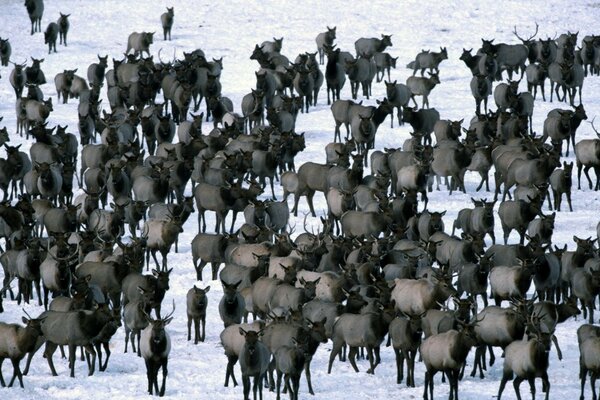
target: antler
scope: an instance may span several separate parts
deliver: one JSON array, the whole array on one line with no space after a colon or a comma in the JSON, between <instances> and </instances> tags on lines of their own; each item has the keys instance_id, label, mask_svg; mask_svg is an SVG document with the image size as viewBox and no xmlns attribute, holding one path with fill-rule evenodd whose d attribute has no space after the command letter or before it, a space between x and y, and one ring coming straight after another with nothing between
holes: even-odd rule
<instances>
[{"instance_id":1,"label":"antler","mask_svg":"<svg viewBox=\"0 0 600 400\"><path fill-rule=\"evenodd\" d=\"M594 124L595 116L590 123L591 123L592 128L598 137L600 138L600 132L595 128Z\"/></svg>"},{"instance_id":2,"label":"antler","mask_svg":"<svg viewBox=\"0 0 600 400\"><path fill-rule=\"evenodd\" d=\"M517 31L516 26L515 24L514 29L512 33L520 40L525 43L525 42L529 42L531 40L537 35L539 27L538 23L537 22L535 23L536 27L534 34L529 37L530 38L525 39L521 38L518 34Z\"/></svg>"},{"instance_id":3,"label":"antler","mask_svg":"<svg viewBox=\"0 0 600 400\"><path fill-rule=\"evenodd\" d=\"M173 297L173 303L172 303L173 305L172 310L166 317L162 318L163 321L168 319L174 314L175 310L175 300Z\"/></svg>"}]
</instances>

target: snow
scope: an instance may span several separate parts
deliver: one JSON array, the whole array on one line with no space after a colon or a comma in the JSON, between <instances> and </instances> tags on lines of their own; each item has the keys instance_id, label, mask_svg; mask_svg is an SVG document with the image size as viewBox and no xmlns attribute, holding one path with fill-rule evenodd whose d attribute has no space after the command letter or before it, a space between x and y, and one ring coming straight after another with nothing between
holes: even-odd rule
<instances>
[{"instance_id":1,"label":"snow","mask_svg":"<svg viewBox=\"0 0 600 400\"><path fill-rule=\"evenodd\" d=\"M208 57L223 58L224 68L221 79L224 95L232 99L238 112L242 96L254 87L257 64L249 58L255 44L284 36L282 53L292 59L299 53L316 50L314 38L328 26L337 26L337 46L354 54L354 41L361 37L379 37L381 33L392 34L393 46L388 51L399 58L397 70L392 70L392 80L403 82L412 72L404 67L422 49L448 48L449 59L441 63L440 84L428 98L444 119L471 119L475 105L469 90L470 72L458 58L464 48L479 48L481 37L509 43L518 43L512 32L515 25L522 37L534 32L536 21L540 26L539 38L551 37L567 31L579 31L579 38L592 33L600 12L595 2L535 1L447 1L443 2L391 1L349 2L337 0L323 1L241 1L215 2L184 0L171 1L71 0L46 1L42 29L59 17L59 11L71 14L68 47L57 45L58 53L49 55L41 33L29 36L30 24L22 0L3 0L0 4L0 37L9 38L13 49L12 61L21 63L31 57L46 58L42 66L49 83L43 87L46 96L52 96L55 108L49 119L50 125L67 124L74 133L77 125L76 101L58 105L52 79L56 73L75 68L85 77L88 64L97 61L97 54L122 59L128 35L134 31L157 31L150 51L156 57L160 48L163 59L183 56L183 52L201 48ZM175 269L170 290L164 301L166 311L174 298L177 305L174 320L168 327L172 340L166 396L173 398L194 398L207 395L214 399L239 399L242 395L242 387L223 387L226 360L219 342L222 325L216 308L223 291L218 281L195 282L189 243L197 232L196 217L192 216L180 238L180 253L169 253L169 266ZM34 359L30 373L25 378L25 389L0 389L0 397L14 399L77 399L100 395L114 399L147 398L144 361L131 353L123 354L124 331L120 330L111 343L112 355L107 371L87 378L85 363L76 362L76 379L69 379L67 361L54 357L59 377L52 377L40 350ZM396 371L391 348L382 348L382 361L374 376L366 375L367 361L359 361L360 374L354 373L349 364L337 361L331 376L325 373L331 342L319 348L312 365L313 385L318 399L403 397L422 397L424 369L421 362L416 367L416 389L395 384ZM551 398L574 396L579 389L578 372L578 353L575 332L582 318L558 326L557 335L565 357L560 363L552 349L550 370ZM573 201L574 213L558 212L554 237L556 245L574 247L572 236L595 237L599 194L585 189L574 191ZM323 88L317 107L298 117L297 132L306 132L307 148L297 159L296 166L303 162L324 160L324 146L333 139L333 122ZM203 287L210 285L206 342L195 346L186 340L185 293L194 284ZM445 218L447 232L459 209L470 205L469 196L491 197L491 193L474 193L480 177L469 173L466 180L468 194L456 193L451 196L444 190L430 194L430 210L448 210ZM503 364L501 358L488 370L485 380L467 377L459 383L461 399L493 398L497 392ZM11 134L11 144L23 143L21 150L28 150L31 143L15 136L14 93L7 79L12 67L0 67L0 113ZM409 135L407 126L390 128L387 119L378 132L376 148L400 146ZM588 77L584 85L583 100L589 119L598 114L600 94L598 77ZM172 42L163 42L160 16L168 6L176 7ZM535 102L534 129L540 133L546 113L554 107L567 108L565 104L541 102ZM0 321L17 322L23 313L16 303L5 301L6 312L0 315ZM304 199L300 203L300 217L290 220L297 232L302 229L302 214L309 210ZM589 124L583 123L578 132L578 139L596 137ZM441 384L438 373L434 391L439 398L448 395L448 384ZM381 83L373 86L373 98L364 104L374 104L374 98L384 98L385 86ZM314 207L322 215L326 207L323 195L317 194ZM32 304L23 308L35 316L42 310ZM300 398L309 398L303 377L300 392ZM316 230L320 221L309 217L308 222ZM341 97L350 98L350 89L347 83ZM515 398L510 384L504 398ZM502 237L498 218L495 237ZM4 376L10 375L11 367L4 367ZM513 244L518 237L513 233L509 239ZM265 392L265 398L274 398L274 394ZM204 133L213 125L204 125ZM215 226L211 218L208 227Z\"/></svg>"}]
</instances>

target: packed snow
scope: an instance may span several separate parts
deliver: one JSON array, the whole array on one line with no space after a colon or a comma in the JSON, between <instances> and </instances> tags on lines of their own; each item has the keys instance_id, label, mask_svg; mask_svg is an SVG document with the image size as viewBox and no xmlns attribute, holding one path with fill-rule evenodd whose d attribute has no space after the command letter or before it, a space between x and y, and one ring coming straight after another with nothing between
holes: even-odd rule
<instances>
[{"instance_id":1,"label":"packed snow","mask_svg":"<svg viewBox=\"0 0 600 400\"><path fill-rule=\"evenodd\" d=\"M337 46L354 54L354 41L361 37L380 37L381 33L392 34L393 47L387 50L398 58L398 68L392 71L392 80L404 81L413 72L405 67L420 50L447 47L449 56L440 66L440 84L429 97L431 106L437 108L443 119L470 119L474 114L474 104L469 87L471 73L459 58L463 48L477 50L483 37L497 42L520 43L512 32L516 25L520 36L528 36L540 25L538 38L554 37L566 31L579 32L579 39L588 34L595 34L600 3L591 1L447 1L443 2L391 1L350 2L342 1L242 1L214 2L190 0L157 1L85 0L47 0L42 21L42 30L62 13L71 13L67 47L57 45L58 52L49 55L41 33L30 36L30 22L22 0L3 0L0 4L0 37L9 38L13 49L11 60L17 63L30 62L30 57L45 58L42 68L49 83L42 88L46 97L51 96L55 107L49 119L50 125L69 125L69 131L77 132L77 100L70 100L68 105L58 104L53 83L54 75L64 70L78 68L78 74L85 77L88 64L97 61L97 55L123 59L128 35L134 31L157 31L150 51L156 58L160 49L163 60L183 57L183 52L201 48L209 59L223 57L222 94L231 98L238 113L242 97L254 87L258 64L248 58L255 44L277 37L284 37L282 53L292 60L300 53L316 51L315 36L329 27L337 26ZM195 213L186 224L180 238L179 253L171 252L168 258L170 267L174 268L170 289L164 301L164 309L168 310L173 298L176 304L174 320L168 327L172 340L166 396L176 398L238 399L242 397L242 387L223 387L226 362L219 340L222 325L216 308L223 291L219 281L196 282L189 245L198 230ZM76 379L69 378L67 361L54 356L59 377L52 377L41 350L35 357L23 390L18 388L0 388L0 397L7 399L78 399L98 396L119 399L147 398L144 360L131 353L123 354L124 332L121 328L111 343L112 355L107 370L88 377L85 362L76 362ZM381 348L382 361L374 376L366 374L367 360L359 360L360 373L354 373L349 364L336 361L330 376L325 371L331 346L330 342L320 347L312 363L312 378L316 399L369 398L413 398L422 396L424 371L423 363L416 363L416 389L396 384L395 357L391 348ZM556 332L565 358L559 362L553 348L550 358L551 398L566 398L578 395L578 352L575 331L583 321L579 318L559 326ZM554 243L574 248L573 236L595 237L599 197L584 185L583 190L573 190L573 212L557 213ZM305 161L324 161L324 146L333 140L334 124L323 87L317 106L308 113L299 115L296 132L305 132L307 149L297 157L296 166ZM192 285L210 286L206 342L196 345L187 341L185 294ZM470 196L491 198L492 193L474 193L480 177L469 172L466 178L467 194L455 193L450 197L445 189L430 194L429 210L447 210L445 220L448 233L458 210L471 205ZM502 371L502 358L487 371L485 380L467 376L459 384L460 398L465 399L491 398L496 395ZM31 144L15 134L15 98L8 79L12 66L0 68L0 114L11 135L11 145L23 143L21 150L27 151ZM391 128L387 119L378 130L376 148L399 147L409 135L409 125ZM590 119L600 113L599 77L587 77L584 84L583 101ZM556 107L568 108L565 104L544 102L537 98L533 120L534 130L540 133L547 112ZM160 16L168 6L175 6L175 20L171 41L163 42ZM23 310L7 299L0 322L20 322ZM297 235L303 228L302 214L308 211L306 201L301 199L299 217L289 220ZM364 104L371 104L385 96L384 82L373 85L373 98ZM578 132L578 139L597 137L588 123L583 123ZM435 396L444 398L450 389L436 377ZM321 216L327 210L324 197L317 193L314 206ZM30 315L37 315L43 310L33 304L23 306ZM300 398L310 398L303 377L300 389ZM319 227L319 219L308 217L308 224L316 231ZM10 363L5 361L3 371L5 378L12 372ZM342 98L351 98L348 82L342 92ZM504 398L514 398L512 387L508 384ZM502 238L499 222L496 218L496 237ZM526 383L521 389L525 399L529 397ZM213 125L206 122L203 131L208 132ZM265 392L265 399L274 398L276 394ZM509 242L517 242L517 235L513 232ZM276 192L281 199L282 190L278 185ZM542 386L537 381L538 397ZM209 218L209 230L215 222ZM523 81L519 89L527 90ZM472 366L472 354L467 361Z\"/></svg>"}]
</instances>

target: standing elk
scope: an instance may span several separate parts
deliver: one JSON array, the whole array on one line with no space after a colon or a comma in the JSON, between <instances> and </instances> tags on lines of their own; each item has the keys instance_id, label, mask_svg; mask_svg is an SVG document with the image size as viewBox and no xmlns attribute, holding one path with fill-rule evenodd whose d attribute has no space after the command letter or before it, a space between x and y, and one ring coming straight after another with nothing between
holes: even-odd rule
<instances>
[{"instance_id":1,"label":"standing elk","mask_svg":"<svg viewBox=\"0 0 600 400\"><path fill-rule=\"evenodd\" d=\"M148 316L147 317L149 324L141 333L141 340L140 345L142 357L145 361L148 384L147 390L150 395L155 394L161 397L165 395L166 384L168 359L171 348L171 341L170 336L165 327L172 321L175 308L175 303L173 300L173 309L171 313L164 318L154 319ZM162 367L162 383L159 391L158 382L158 372Z\"/></svg>"},{"instance_id":2,"label":"standing elk","mask_svg":"<svg viewBox=\"0 0 600 400\"><path fill-rule=\"evenodd\" d=\"M57 22L58 27L59 31L59 44L64 44L65 48L67 45L67 34L69 30L70 24L68 18L71 14L66 14L60 13L60 16Z\"/></svg>"},{"instance_id":3,"label":"standing elk","mask_svg":"<svg viewBox=\"0 0 600 400\"><path fill-rule=\"evenodd\" d=\"M36 32L41 32L41 20L44 10L44 0L25 0L25 6L27 10L31 23L31 36Z\"/></svg>"},{"instance_id":4,"label":"standing elk","mask_svg":"<svg viewBox=\"0 0 600 400\"><path fill-rule=\"evenodd\" d=\"M164 40L166 41L168 35L168 39L171 40L171 30L173 25L174 15L174 7L167 7L167 12L163 13L161 16L161 24L162 24Z\"/></svg>"}]
</instances>

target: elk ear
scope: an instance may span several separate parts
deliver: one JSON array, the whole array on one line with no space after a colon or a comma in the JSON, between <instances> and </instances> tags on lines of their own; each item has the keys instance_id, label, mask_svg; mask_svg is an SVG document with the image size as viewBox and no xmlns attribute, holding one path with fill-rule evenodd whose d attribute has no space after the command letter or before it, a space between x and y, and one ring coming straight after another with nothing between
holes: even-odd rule
<instances>
[{"instance_id":1,"label":"elk ear","mask_svg":"<svg viewBox=\"0 0 600 400\"><path fill-rule=\"evenodd\" d=\"M246 336L247 332L242 328L240 326L239 331L239 332L242 336Z\"/></svg>"},{"instance_id":2,"label":"elk ear","mask_svg":"<svg viewBox=\"0 0 600 400\"><path fill-rule=\"evenodd\" d=\"M154 269L152 271L153 276L156 276L154 277L158 276L159 272L158 270Z\"/></svg>"},{"instance_id":3,"label":"elk ear","mask_svg":"<svg viewBox=\"0 0 600 400\"><path fill-rule=\"evenodd\" d=\"M209 292L210 290L210 286L207 286L204 290L204 292L205 294Z\"/></svg>"},{"instance_id":4,"label":"elk ear","mask_svg":"<svg viewBox=\"0 0 600 400\"><path fill-rule=\"evenodd\" d=\"M30 320L25 317L22 317L22 322L27 325L29 321Z\"/></svg>"}]
</instances>

